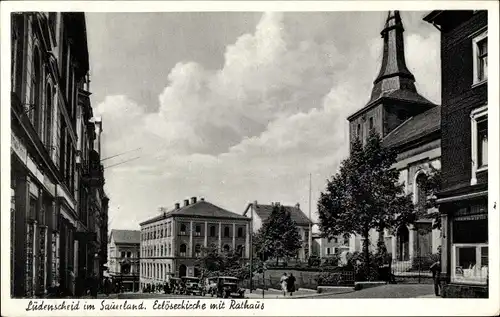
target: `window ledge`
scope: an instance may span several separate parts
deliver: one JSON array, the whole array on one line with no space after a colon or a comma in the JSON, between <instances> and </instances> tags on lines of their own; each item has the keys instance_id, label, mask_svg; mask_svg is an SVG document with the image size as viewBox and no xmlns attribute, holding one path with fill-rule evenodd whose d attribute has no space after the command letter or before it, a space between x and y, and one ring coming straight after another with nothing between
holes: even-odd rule
<instances>
[{"instance_id":1,"label":"window ledge","mask_svg":"<svg viewBox=\"0 0 500 317\"><path fill-rule=\"evenodd\" d=\"M488 170L488 166L484 166L482 167L478 169L477 169L476 173L480 173Z\"/></svg>"},{"instance_id":2,"label":"window ledge","mask_svg":"<svg viewBox=\"0 0 500 317\"><path fill-rule=\"evenodd\" d=\"M472 88L476 88L485 84L487 84L487 81L489 80L485 79L483 80L475 83L470 87Z\"/></svg>"}]
</instances>

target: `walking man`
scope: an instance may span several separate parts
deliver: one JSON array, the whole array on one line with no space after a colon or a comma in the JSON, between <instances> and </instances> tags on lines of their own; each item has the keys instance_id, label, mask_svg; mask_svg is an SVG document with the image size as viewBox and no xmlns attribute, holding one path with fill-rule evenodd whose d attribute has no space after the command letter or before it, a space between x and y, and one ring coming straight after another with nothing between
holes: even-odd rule
<instances>
[{"instance_id":1,"label":"walking man","mask_svg":"<svg viewBox=\"0 0 500 317\"><path fill-rule=\"evenodd\" d=\"M441 265L439 260L437 261L431 265L430 270L432 273L434 284L435 295L438 296L440 295L440 287L441 289L440 281Z\"/></svg>"}]
</instances>

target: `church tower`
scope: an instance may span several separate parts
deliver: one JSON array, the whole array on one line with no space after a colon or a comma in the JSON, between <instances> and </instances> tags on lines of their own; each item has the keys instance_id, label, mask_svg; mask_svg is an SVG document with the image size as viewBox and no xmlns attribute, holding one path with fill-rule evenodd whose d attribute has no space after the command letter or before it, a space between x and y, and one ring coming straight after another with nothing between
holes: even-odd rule
<instances>
[{"instance_id":1,"label":"church tower","mask_svg":"<svg viewBox=\"0 0 500 317\"><path fill-rule=\"evenodd\" d=\"M371 129L377 131L383 138L408 119L426 111L436 106L417 92L415 85L415 78L406 66L403 35L404 31L403 25L399 11L389 11L385 25L381 33L384 42L382 62L379 74L374 81L370 99L364 107L348 117L350 124L350 142L358 138L365 141Z\"/></svg>"}]
</instances>

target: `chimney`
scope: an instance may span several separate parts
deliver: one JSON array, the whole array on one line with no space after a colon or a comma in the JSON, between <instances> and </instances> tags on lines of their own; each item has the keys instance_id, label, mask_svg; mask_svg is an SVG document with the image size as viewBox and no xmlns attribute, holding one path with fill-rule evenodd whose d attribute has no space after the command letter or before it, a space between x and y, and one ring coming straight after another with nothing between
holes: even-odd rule
<instances>
[{"instance_id":1,"label":"chimney","mask_svg":"<svg viewBox=\"0 0 500 317\"><path fill-rule=\"evenodd\" d=\"M192 198L191 196L191 204L195 204L197 201L197 197L193 196Z\"/></svg>"},{"instance_id":2,"label":"chimney","mask_svg":"<svg viewBox=\"0 0 500 317\"><path fill-rule=\"evenodd\" d=\"M204 201L206 200L202 197L201 196L200 201Z\"/></svg>"},{"instance_id":3,"label":"chimney","mask_svg":"<svg viewBox=\"0 0 500 317\"><path fill-rule=\"evenodd\" d=\"M256 199L253 203L253 208L256 209L258 205L258 203Z\"/></svg>"},{"instance_id":4,"label":"chimney","mask_svg":"<svg viewBox=\"0 0 500 317\"><path fill-rule=\"evenodd\" d=\"M185 199L184 202L184 206L188 206L189 204L189 199Z\"/></svg>"},{"instance_id":5,"label":"chimney","mask_svg":"<svg viewBox=\"0 0 500 317\"><path fill-rule=\"evenodd\" d=\"M179 209L180 207L180 203L175 203L175 209Z\"/></svg>"},{"instance_id":6,"label":"chimney","mask_svg":"<svg viewBox=\"0 0 500 317\"><path fill-rule=\"evenodd\" d=\"M295 205L296 209L300 209L300 203L298 203Z\"/></svg>"}]
</instances>

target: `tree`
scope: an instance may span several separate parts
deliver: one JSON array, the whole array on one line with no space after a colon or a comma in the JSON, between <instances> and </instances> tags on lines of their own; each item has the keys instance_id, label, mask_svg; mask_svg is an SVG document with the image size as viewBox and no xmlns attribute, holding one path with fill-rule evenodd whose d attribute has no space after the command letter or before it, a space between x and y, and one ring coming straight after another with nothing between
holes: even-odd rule
<instances>
[{"instance_id":1,"label":"tree","mask_svg":"<svg viewBox=\"0 0 500 317\"><path fill-rule=\"evenodd\" d=\"M234 251L221 252L216 248L206 248L202 250L203 256L197 259L196 263L202 267L203 275L208 277L220 275L223 276L234 276L242 279L247 279L250 275L249 268L245 266L239 253Z\"/></svg>"},{"instance_id":2,"label":"tree","mask_svg":"<svg viewBox=\"0 0 500 317\"><path fill-rule=\"evenodd\" d=\"M396 154L392 149L382 146L380 136L372 130L364 147L358 138L353 142L350 156L341 163L339 172L327 181L326 191L321 193L318 203L318 208L320 223L320 228L326 238L332 238L339 235L348 236L352 234L363 236L363 251L365 271L368 275L370 268L369 233L370 229L374 228L381 232L385 229L397 228L414 220L414 208L410 194L406 196L403 184L399 184L399 172L391 167L396 161Z\"/></svg>"},{"instance_id":3,"label":"tree","mask_svg":"<svg viewBox=\"0 0 500 317\"><path fill-rule=\"evenodd\" d=\"M302 240L299 234L297 226L289 213L284 206L275 205L268 219L264 223L255 236L253 241L256 247L256 253L264 259L271 258L275 258L278 264L279 259L287 259L291 257L295 257L302 244Z\"/></svg>"}]
</instances>

